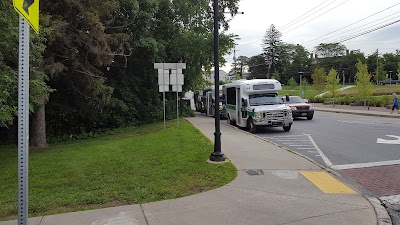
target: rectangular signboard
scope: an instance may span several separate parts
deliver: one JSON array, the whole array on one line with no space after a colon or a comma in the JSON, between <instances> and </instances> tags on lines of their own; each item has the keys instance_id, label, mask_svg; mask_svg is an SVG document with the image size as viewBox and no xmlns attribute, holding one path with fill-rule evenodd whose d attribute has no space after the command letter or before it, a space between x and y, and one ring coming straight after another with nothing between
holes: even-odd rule
<instances>
[{"instance_id":1,"label":"rectangular signboard","mask_svg":"<svg viewBox=\"0 0 400 225\"><path fill-rule=\"evenodd\" d=\"M160 85L159 88L159 92L169 92L169 85Z\"/></svg>"},{"instance_id":2,"label":"rectangular signboard","mask_svg":"<svg viewBox=\"0 0 400 225\"><path fill-rule=\"evenodd\" d=\"M161 85L169 85L170 83L170 81L169 70L160 70L159 68L158 79L158 84Z\"/></svg>"},{"instance_id":3,"label":"rectangular signboard","mask_svg":"<svg viewBox=\"0 0 400 225\"><path fill-rule=\"evenodd\" d=\"M172 85L172 92L182 92L182 85ZM177 89L178 87L178 91Z\"/></svg>"},{"instance_id":4,"label":"rectangular signboard","mask_svg":"<svg viewBox=\"0 0 400 225\"><path fill-rule=\"evenodd\" d=\"M154 69L186 69L186 63L154 63Z\"/></svg>"},{"instance_id":5,"label":"rectangular signboard","mask_svg":"<svg viewBox=\"0 0 400 225\"><path fill-rule=\"evenodd\" d=\"M177 85L175 84L182 85L184 84L184 78L183 74L178 74L176 70L172 70L171 72L170 79L170 84L173 85Z\"/></svg>"}]
</instances>

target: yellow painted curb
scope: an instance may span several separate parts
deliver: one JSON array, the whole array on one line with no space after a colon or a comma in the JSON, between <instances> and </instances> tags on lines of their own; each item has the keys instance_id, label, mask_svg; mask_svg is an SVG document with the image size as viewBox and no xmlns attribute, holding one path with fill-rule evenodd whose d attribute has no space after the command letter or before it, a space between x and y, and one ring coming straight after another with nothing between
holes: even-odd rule
<instances>
[{"instance_id":1,"label":"yellow painted curb","mask_svg":"<svg viewBox=\"0 0 400 225\"><path fill-rule=\"evenodd\" d=\"M357 192L356 192L344 184L325 172L313 172L301 171L299 172L315 185L322 191L325 193L338 194L357 194Z\"/></svg>"}]
</instances>

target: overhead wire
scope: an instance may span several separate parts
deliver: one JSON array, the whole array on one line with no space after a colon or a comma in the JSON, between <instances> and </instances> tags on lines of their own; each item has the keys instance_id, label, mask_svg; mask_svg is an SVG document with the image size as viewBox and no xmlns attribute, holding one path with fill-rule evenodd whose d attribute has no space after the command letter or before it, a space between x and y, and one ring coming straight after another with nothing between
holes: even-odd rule
<instances>
[{"instance_id":1,"label":"overhead wire","mask_svg":"<svg viewBox=\"0 0 400 225\"><path fill-rule=\"evenodd\" d=\"M315 9L327 2L331 0L327 0L318 5L313 8L300 16L296 18L288 23L281 27L279 28L282 30L289 26L290 27L293 22L298 21L295 23L293 24L295 24L299 21L296 20L298 20L302 17L313 11ZM332 2L332 3L336 1L336 0ZM304 17L303 19L305 19Z\"/></svg>"},{"instance_id":2,"label":"overhead wire","mask_svg":"<svg viewBox=\"0 0 400 225\"><path fill-rule=\"evenodd\" d=\"M289 33L289 32L294 30L312 21L317 18L318 18L323 15L327 13L349 1L350 0L346 0L341 3L319 15L301 24L300 25L293 28L288 31L283 32L283 34Z\"/></svg>"},{"instance_id":3,"label":"overhead wire","mask_svg":"<svg viewBox=\"0 0 400 225\"><path fill-rule=\"evenodd\" d=\"M328 33L316 38L306 42L303 44L306 44L310 42L312 42L328 35L332 34L336 32L344 29L358 23L367 19L378 14L383 12L400 4L400 3L398 3L396 4L391 6L387 8L375 13L368 16L355 22L343 27L336 30ZM395 14L397 14L396 12Z\"/></svg>"},{"instance_id":4,"label":"overhead wire","mask_svg":"<svg viewBox=\"0 0 400 225\"><path fill-rule=\"evenodd\" d=\"M358 30L359 29L361 28L377 22L381 20L385 19L389 17L400 13L400 12L398 12L385 17L384 17L359 26L354 28L332 36L325 38L319 41L318 42L322 43L324 42L335 43L338 41L326 41L328 40L338 36L340 36L350 32L354 32L349 35L350 36L355 34L355 33L364 31L373 27L384 23L389 21L393 21L395 19L399 18L399 16L396 16L379 23L373 25L366 28L362 30ZM316 43L304 44L302 45L304 46L309 46L317 44L317 42L314 42ZM341 38L337 38L338 40L343 39ZM358 31L356 31L357 29Z\"/></svg>"},{"instance_id":5,"label":"overhead wire","mask_svg":"<svg viewBox=\"0 0 400 225\"><path fill-rule=\"evenodd\" d=\"M368 31L363 32L355 35L351 37L347 37L337 42L338 43L344 42L366 34L370 33L374 31L379 30L386 27L397 23L400 22L400 20L397 20L386 24L372 29Z\"/></svg>"},{"instance_id":6,"label":"overhead wire","mask_svg":"<svg viewBox=\"0 0 400 225\"><path fill-rule=\"evenodd\" d=\"M284 27L299 19L300 18L305 15L322 5L331 0L327 0L313 8L302 15L302 16L298 17L287 24L285 25L281 28L279 29L284 29ZM263 39L257 39L237 47L240 49L242 47L254 44ZM315 12L317 12L321 10L330 5L336 1L338 0L334 0L334 1L325 6L320 9ZM303 18L300 20L289 26L287 27L289 27L309 17L308 15L307 17Z\"/></svg>"}]
</instances>

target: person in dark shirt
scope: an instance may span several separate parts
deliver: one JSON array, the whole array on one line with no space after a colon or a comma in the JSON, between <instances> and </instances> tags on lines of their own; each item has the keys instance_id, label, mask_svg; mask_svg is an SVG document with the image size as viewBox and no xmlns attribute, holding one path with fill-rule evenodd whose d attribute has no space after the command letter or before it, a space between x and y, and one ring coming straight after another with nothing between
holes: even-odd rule
<instances>
[{"instance_id":1,"label":"person in dark shirt","mask_svg":"<svg viewBox=\"0 0 400 225\"><path fill-rule=\"evenodd\" d=\"M399 102L398 97L395 92L394 94L393 92L392 97L393 95L392 109L391 113L392 115L395 108L396 108L398 112L398 114L400 114L399 107Z\"/></svg>"}]
</instances>

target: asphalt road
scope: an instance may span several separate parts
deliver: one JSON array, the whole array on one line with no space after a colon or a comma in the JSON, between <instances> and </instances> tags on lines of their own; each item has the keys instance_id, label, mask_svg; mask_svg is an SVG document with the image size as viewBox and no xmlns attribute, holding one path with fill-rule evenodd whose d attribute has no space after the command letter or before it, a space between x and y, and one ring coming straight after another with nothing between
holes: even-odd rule
<instances>
[{"instance_id":1,"label":"asphalt road","mask_svg":"<svg viewBox=\"0 0 400 225\"><path fill-rule=\"evenodd\" d=\"M256 135L309 157L322 164L337 169L361 168L365 167L387 165L400 164L400 121L396 119L354 115L346 114L338 114L316 111L312 121L300 118L295 120L290 132L284 132L279 128L267 128Z\"/></svg>"}]
</instances>

